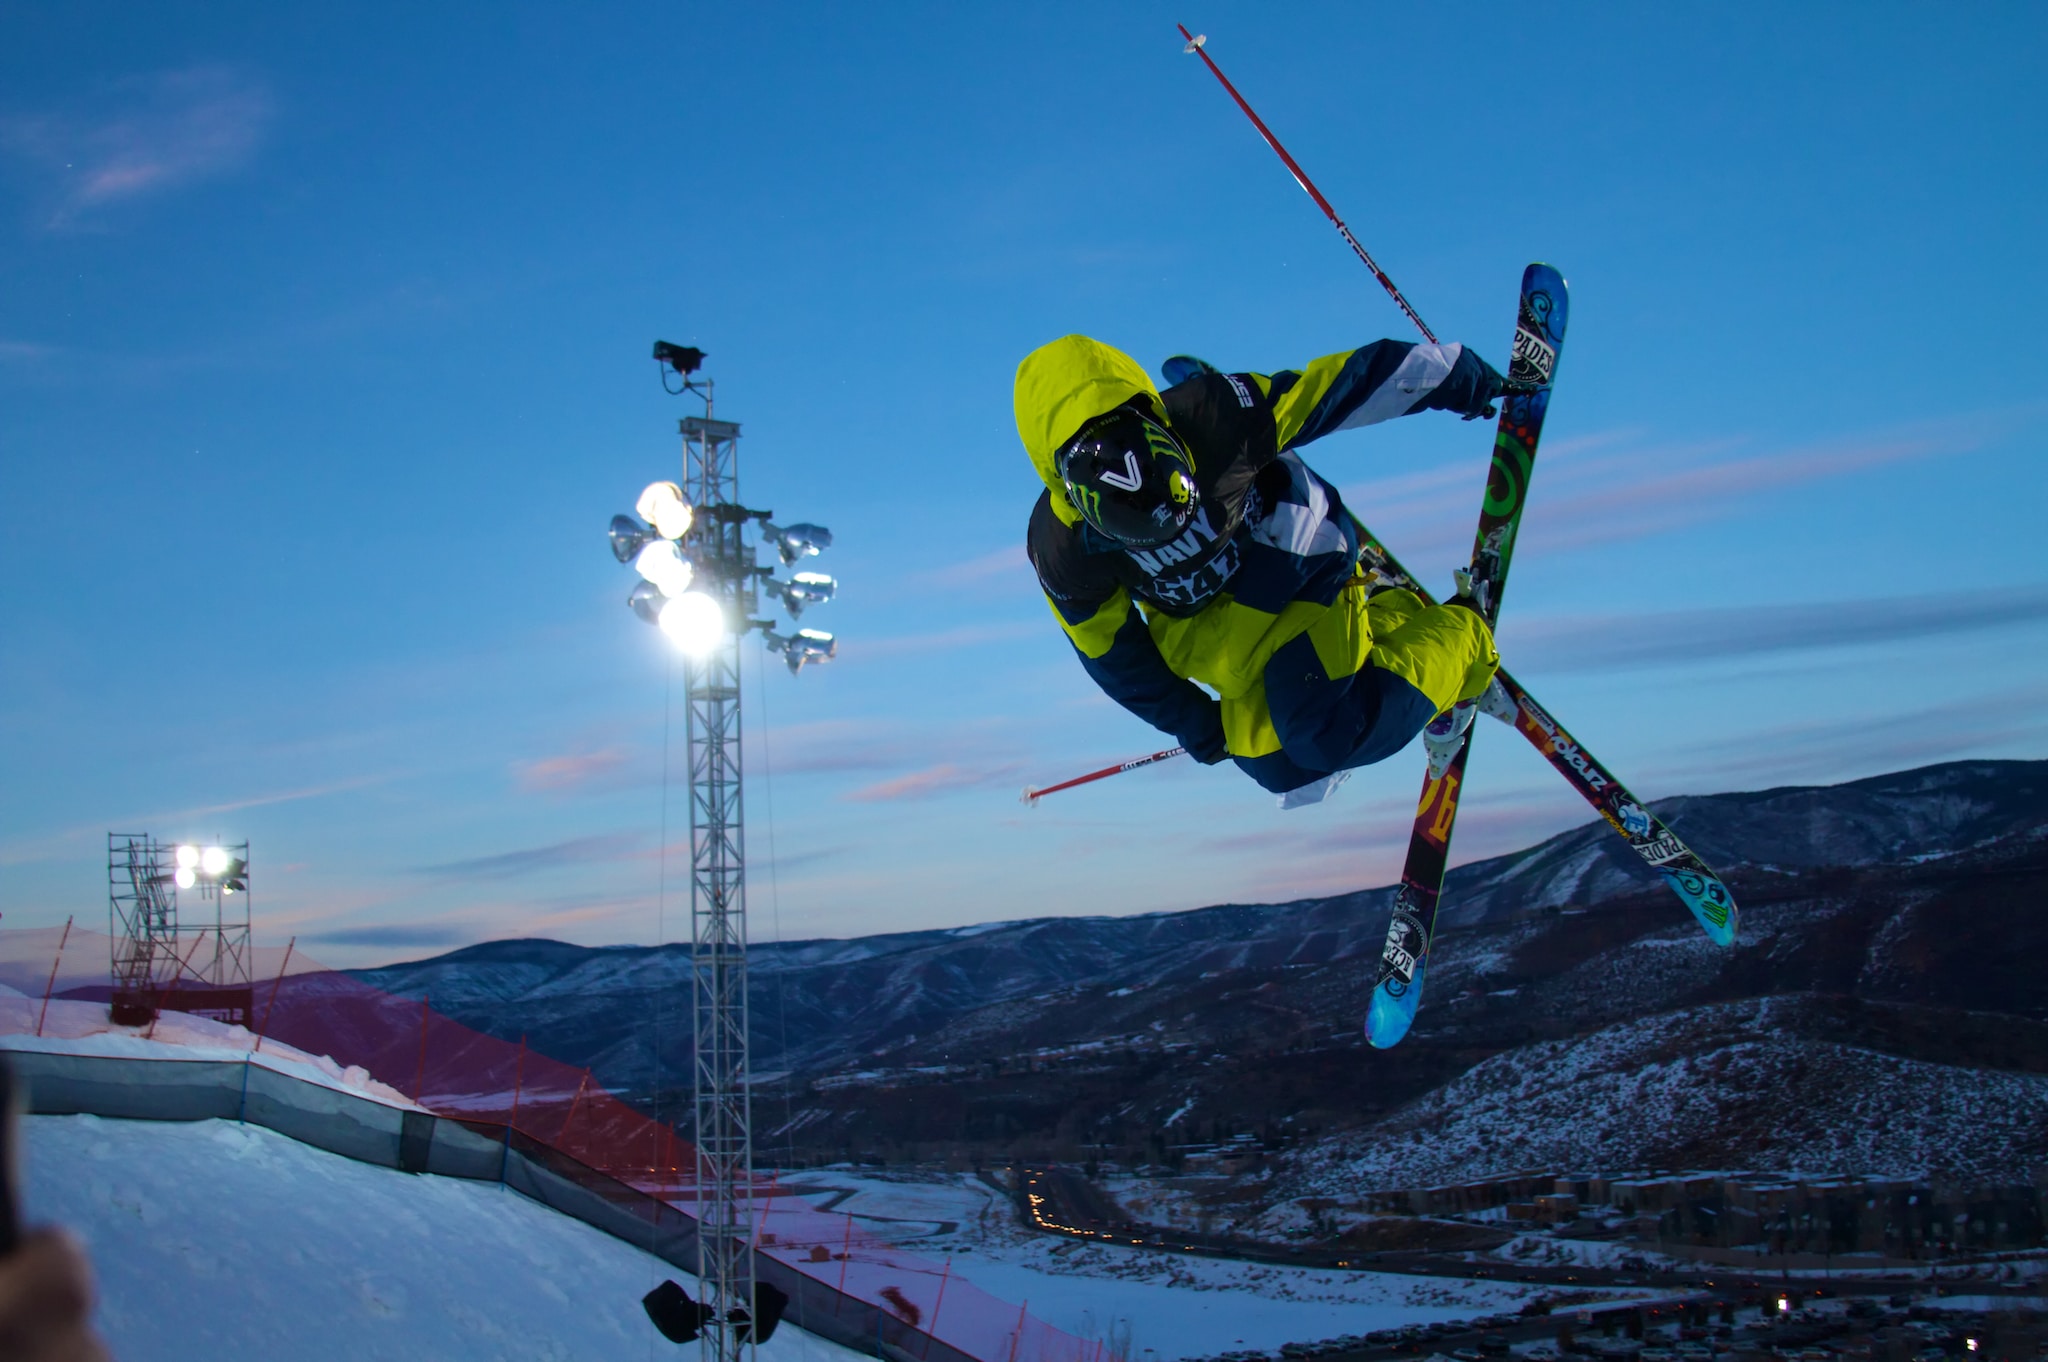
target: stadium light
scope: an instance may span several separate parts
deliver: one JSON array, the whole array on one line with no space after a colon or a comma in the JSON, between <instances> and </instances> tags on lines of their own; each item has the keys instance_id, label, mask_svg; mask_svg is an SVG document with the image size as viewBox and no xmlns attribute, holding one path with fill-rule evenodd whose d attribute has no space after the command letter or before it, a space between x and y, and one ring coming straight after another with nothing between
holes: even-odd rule
<instances>
[{"instance_id":1,"label":"stadium light","mask_svg":"<svg viewBox=\"0 0 2048 1362\"><path fill-rule=\"evenodd\" d=\"M615 558L621 563L632 563L646 544L657 537L653 531L627 515L619 514L612 518L609 529L609 539Z\"/></svg>"},{"instance_id":2,"label":"stadium light","mask_svg":"<svg viewBox=\"0 0 2048 1362\"><path fill-rule=\"evenodd\" d=\"M219 877L227 867L230 859L226 850L218 846L208 846L200 853L200 870L209 877Z\"/></svg>"},{"instance_id":3,"label":"stadium light","mask_svg":"<svg viewBox=\"0 0 2048 1362\"><path fill-rule=\"evenodd\" d=\"M663 539L678 540L688 533L693 517L693 510L683 495L681 488L674 482L660 481L648 485L639 496L635 508L641 518L649 523Z\"/></svg>"},{"instance_id":4,"label":"stadium light","mask_svg":"<svg viewBox=\"0 0 2048 1362\"><path fill-rule=\"evenodd\" d=\"M802 557L815 556L832 545L832 533L824 527L808 523L799 523L780 528L764 519L762 523L762 532L776 549L784 565L792 565Z\"/></svg>"},{"instance_id":5,"label":"stadium light","mask_svg":"<svg viewBox=\"0 0 2048 1362\"><path fill-rule=\"evenodd\" d=\"M685 591L670 599L661 608L658 619L659 628L688 656L702 656L718 646L727 637L728 627L724 609L717 600L705 592Z\"/></svg>"},{"instance_id":6,"label":"stadium light","mask_svg":"<svg viewBox=\"0 0 2048 1362\"><path fill-rule=\"evenodd\" d=\"M201 853L197 847L190 845L178 845L175 850L175 863L179 869L192 870L198 868Z\"/></svg>"},{"instance_id":7,"label":"stadium light","mask_svg":"<svg viewBox=\"0 0 2048 1362\"><path fill-rule=\"evenodd\" d=\"M661 609L667 602L667 598L651 582L644 581L637 583L626 602L636 615L649 625L658 625Z\"/></svg>"},{"instance_id":8,"label":"stadium light","mask_svg":"<svg viewBox=\"0 0 2048 1362\"><path fill-rule=\"evenodd\" d=\"M189 866L180 864L174 872L173 881L178 889L191 889L196 882L196 872ZM180 847L181 852L187 849Z\"/></svg>"},{"instance_id":9,"label":"stadium light","mask_svg":"<svg viewBox=\"0 0 2048 1362\"><path fill-rule=\"evenodd\" d=\"M781 600L792 617L799 617L807 604L827 602L834 598L837 585L836 579L826 574L811 572L794 573L789 583L779 583Z\"/></svg>"},{"instance_id":10,"label":"stadium light","mask_svg":"<svg viewBox=\"0 0 2048 1362\"><path fill-rule=\"evenodd\" d=\"M781 654L793 675L798 674L805 664L821 664L836 658L836 639L831 633L808 628L798 630L785 637L767 631L765 638L769 651Z\"/></svg>"},{"instance_id":11,"label":"stadium light","mask_svg":"<svg viewBox=\"0 0 2048 1362\"><path fill-rule=\"evenodd\" d=\"M670 540L657 538L647 543L634 558L633 565L642 577L659 589L664 596L674 599L689 591L694 577L694 568L683 556L676 543Z\"/></svg>"}]
</instances>

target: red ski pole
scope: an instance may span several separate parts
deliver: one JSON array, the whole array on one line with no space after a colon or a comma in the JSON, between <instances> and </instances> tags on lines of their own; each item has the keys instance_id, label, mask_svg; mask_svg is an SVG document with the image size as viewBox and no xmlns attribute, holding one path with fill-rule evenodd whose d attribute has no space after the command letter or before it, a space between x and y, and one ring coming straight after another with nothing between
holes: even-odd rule
<instances>
[{"instance_id":1,"label":"red ski pole","mask_svg":"<svg viewBox=\"0 0 2048 1362\"><path fill-rule=\"evenodd\" d=\"M1026 787L1021 798L1025 804L1035 806L1038 799L1046 795L1089 783L1185 754L1185 747L1175 747L1138 758L1043 788Z\"/></svg>"},{"instance_id":2,"label":"red ski pole","mask_svg":"<svg viewBox=\"0 0 2048 1362\"><path fill-rule=\"evenodd\" d=\"M1186 42L1185 52L1198 55L1301 185L1387 292L1429 343L1436 344L1438 339L1387 274L1380 268L1308 176L1206 52L1206 35L1195 36L1183 25L1176 25Z\"/></svg>"}]
</instances>

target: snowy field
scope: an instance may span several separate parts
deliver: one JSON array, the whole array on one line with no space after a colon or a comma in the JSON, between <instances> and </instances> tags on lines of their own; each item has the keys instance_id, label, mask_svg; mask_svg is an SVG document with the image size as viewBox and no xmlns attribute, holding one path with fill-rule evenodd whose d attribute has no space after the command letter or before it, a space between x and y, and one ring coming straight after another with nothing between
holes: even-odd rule
<instances>
[{"instance_id":1,"label":"snowy field","mask_svg":"<svg viewBox=\"0 0 2048 1362\"><path fill-rule=\"evenodd\" d=\"M320 1151L259 1127L221 1121L182 1123L110 1121L83 1115L26 1117L24 1171L28 1218L65 1224L86 1240L101 1285L97 1324L122 1362L214 1362L218 1359L289 1358L310 1362L417 1359L464 1362L690 1356L662 1339L644 1317L639 1298L661 1280L683 1275L662 1260L494 1184L395 1172ZM862 1356L785 1325L759 1352L764 1362L837 1362Z\"/></svg>"},{"instance_id":2,"label":"snowy field","mask_svg":"<svg viewBox=\"0 0 2048 1362\"><path fill-rule=\"evenodd\" d=\"M827 1169L790 1174L782 1181L819 1209L854 1217L858 1229L934 1259L951 1258L953 1272L993 1295L1029 1305L1032 1314L1083 1338L1121 1337L1128 1328L1137 1362L1208 1356L1237 1348L1266 1348L1389 1327L1512 1310L1541 1290L1520 1284L1273 1266L1062 1239L1026 1230L1016 1222L1007 1199L969 1174L917 1176ZM1637 1294L1621 1289L1616 1300Z\"/></svg>"}]
</instances>

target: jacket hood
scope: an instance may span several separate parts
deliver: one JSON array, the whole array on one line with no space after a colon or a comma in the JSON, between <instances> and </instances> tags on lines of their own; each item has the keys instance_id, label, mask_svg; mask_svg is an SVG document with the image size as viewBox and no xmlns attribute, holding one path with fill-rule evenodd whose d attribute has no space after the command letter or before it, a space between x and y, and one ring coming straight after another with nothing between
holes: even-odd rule
<instances>
[{"instance_id":1,"label":"jacket hood","mask_svg":"<svg viewBox=\"0 0 2048 1362\"><path fill-rule=\"evenodd\" d=\"M1164 406L1144 368L1124 352L1077 333L1040 346L1024 359L1017 370L1014 394L1015 417L1019 436L1049 493L1054 512L1062 522L1071 526L1082 519L1055 467L1054 454L1090 419L1116 408L1141 393L1148 396L1156 418L1165 421Z\"/></svg>"}]
</instances>

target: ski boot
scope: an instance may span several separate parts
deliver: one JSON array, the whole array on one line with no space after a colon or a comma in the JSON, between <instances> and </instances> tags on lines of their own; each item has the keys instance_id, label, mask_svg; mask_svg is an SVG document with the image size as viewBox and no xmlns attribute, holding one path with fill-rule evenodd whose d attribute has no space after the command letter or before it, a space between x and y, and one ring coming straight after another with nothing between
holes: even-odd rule
<instances>
[{"instance_id":1,"label":"ski boot","mask_svg":"<svg viewBox=\"0 0 2048 1362\"><path fill-rule=\"evenodd\" d=\"M1478 708L1473 700L1459 701L1432 720L1422 731L1423 743L1428 759L1428 778L1433 781L1441 778L1463 745Z\"/></svg>"},{"instance_id":2,"label":"ski boot","mask_svg":"<svg viewBox=\"0 0 2048 1362\"><path fill-rule=\"evenodd\" d=\"M1490 680L1484 691L1475 699L1458 702L1425 726L1422 737L1428 758L1429 780L1440 779L1456 755L1477 713L1482 712L1512 725L1518 710L1497 679Z\"/></svg>"}]
</instances>

